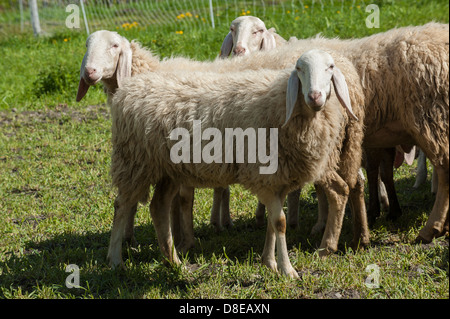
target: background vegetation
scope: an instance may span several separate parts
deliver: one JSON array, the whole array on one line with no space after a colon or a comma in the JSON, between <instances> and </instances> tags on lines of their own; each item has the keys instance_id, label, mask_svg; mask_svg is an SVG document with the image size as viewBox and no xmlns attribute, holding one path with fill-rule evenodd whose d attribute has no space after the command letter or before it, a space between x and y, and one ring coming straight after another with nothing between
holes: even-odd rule
<instances>
[{"instance_id":1,"label":"background vegetation","mask_svg":"<svg viewBox=\"0 0 450 319\"><path fill-rule=\"evenodd\" d=\"M400 167L394 174L403 216L393 224L381 216L371 231L371 247L363 251L351 251L346 245L351 239L351 216L346 216L338 253L322 261L315 252L321 238L308 235L317 218L317 201L312 187L306 187L301 196L299 229L288 229L288 242L292 264L299 272L300 280L291 280L268 271L260 262L266 230L254 227L255 198L239 186L232 186L231 209L235 226L218 234L209 225L209 213L212 202L212 190L197 189L194 209L196 246L183 260L183 267L170 269L161 265L161 256L147 205L139 207L136 223L136 236L140 246L124 250L127 271L113 271L107 266L106 257L112 219L115 190L111 185L109 174L111 140L109 111L101 86L93 87L81 103L75 103L81 61L84 54L86 34L62 27L49 30L47 36L36 38L29 34L0 31L0 175L0 298L352 298L449 298L449 271L448 238L439 238L427 245L414 244L414 240L432 208L434 197L430 192L430 179L417 190L413 189L416 165ZM218 6L215 15L230 18L245 14L261 16L268 27L275 27L283 37L308 37L322 32L325 36L347 38L364 36L401 26L422 24L432 20L449 23L449 5L448 1L372 1L380 7L380 29L370 29L365 27L365 4L348 1L280 1L262 11L251 2L238 0L231 8ZM212 29L193 12L167 8L173 11L173 24L143 25L132 18L109 28L131 39L137 39L159 56L183 55L202 60L216 58L228 27L224 22ZM71 263L80 267L80 289L65 287L66 267ZM377 290L366 287L366 266L376 263L380 270L380 286ZM0 13L3 31L18 22L2 2ZM64 17L66 12L54 12ZM188 23L188 19L201 21Z\"/></svg>"}]
</instances>

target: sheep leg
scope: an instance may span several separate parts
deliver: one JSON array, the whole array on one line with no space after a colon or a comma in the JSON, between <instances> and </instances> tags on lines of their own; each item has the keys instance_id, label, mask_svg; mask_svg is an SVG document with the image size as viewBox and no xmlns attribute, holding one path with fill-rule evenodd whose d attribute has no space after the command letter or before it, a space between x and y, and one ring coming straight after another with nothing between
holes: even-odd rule
<instances>
[{"instance_id":1,"label":"sheep leg","mask_svg":"<svg viewBox=\"0 0 450 319\"><path fill-rule=\"evenodd\" d=\"M435 169L437 172L438 185L436 197L434 205L426 224L419 232L418 236L417 241L427 243L431 242L433 238L440 234L442 234L446 226L446 220L448 219L449 205L449 177L448 164L446 169L441 166L435 166Z\"/></svg>"},{"instance_id":2,"label":"sheep leg","mask_svg":"<svg viewBox=\"0 0 450 319\"><path fill-rule=\"evenodd\" d=\"M150 204L150 211L152 219L156 232L159 245L166 262L170 264L180 264L172 238L172 235L170 221L170 210L173 199L179 190L179 186L169 179L163 179L156 184L154 194Z\"/></svg>"},{"instance_id":3,"label":"sheep leg","mask_svg":"<svg viewBox=\"0 0 450 319\"><path fill-rule=\"evenodd\" d=\"M173 199L171 206L170 212L170 216L171 228L174 240L174 243L178 250L178 246L182 243L183 239L182 229L181 228L183 224L181 220L181 216L182 214L180 201L181 201L179 192L177 193Z\"/></svg>"},{"instance_id":4,"label":"sheep leg","mask_svg":"<svg viewBox=\"0 0 450 319\"><path fill-rule=\"evenodd\" d=\"M189 249L193 248L195 244L195 240L193 226L193 212L194 192L194 188L181 185L179 192L179 202L180 224L181 224L180 228L181 242L175 244L178 251L180 251L185 254Z\"/></svg>"},{"instance_id":5,"label":"sheep leg","mask_svg":"<svg viewBox=\"0 0 450 319\"><path fill-rule=\"evenodd\" d=\"M288 214L287 217L288 225L292 228L296 228L298 225L298 217L299 203L299 199L301 191L301 189L298 189L288 194L287 201L288 211L287 209Z\"/></svg>"},{"instance_id":6,"label":"sheep leg","mask_svg":"<svg viewBox=\"0 0 450 319\"><path fill-rule=\"evenodd\" d=\"M329 212L325 229L321 244L319 248L319 256L324 257L336 251L345 213L345 208L349 193L349 187L345 182L338 174L333 172L322 182L320 183L324 190L328 201L329 208Z\"/></svg>"},{"instance_id":7,"label":"sheep leg","mask_svg":"<svg viewBox=\"0 0 450 319\"><path fill-rule=\"evenodd\" d=\"M361 170L359 170L355 186L350 189L349 202L352 213L353 219L353 238L351 246L354 249L367 246L370 242L370 238L367 218L366 208L364 198L364 191L365 181L364 176Z\"/></svg>"},{"instance_id":8,"label":"sheep leg","mask_svg":"<svg viewBox=\"0 0 450 319\"><path fill-rule=\"evenodd\" d=\"M318 218L316 223L313 227L311 231L311 235L317 234L323 232L324 228L325 230L326 223L328 216L328 203L326 195L321 185L317 184L314 184L316 192L318 203Z\"/></svg>"},{"instance_id":9,"label":"sheep leg","mask_svg":"<svg viewBox=\"0 0 450 319\"><path fill-rule=\"evenodd\" d=\"M259 228L263 226L264 224L265 209L265 205L258 201L258 205L255 213L256 219L256 226Z\"/></svg>"},{"instance_id":10,"label":"sheep leg","mask_svg":"<svg viewBox=\"0 0 450 319\"><path fill-rule=\"evenodd\" d=\"M379 180L379 166L381 161L375 149L366 149L366 171L368 180L369 192L369 203L367 212L369 225L371 226L376 222L376 218L380 216L380 203L378 198L379 194L378 186Z\"/></svg>"},{"instance_id":11,"label":"sheep leg","mask_svg":"<svg viewBox=\"0 0 450 319\"><path fill-rule=\"evenodd\" d=\"M427 178L427 170L426 157L423 151L419 149L419 153L417 161L417 170L415 184L414 182L413 188L417 188L425 182Z\"/></svg>"},{"instance_id":12,"label":"sheep leg","mask_svg":"<svg viewBox=\"0 0 450 319\"><path fill-rule=\"evenodd\" d=\"M216 187L218 188L214 188L213 199L213 203L211 211L210 224L214 226L218 233L221 229L221 205L223 193L225 189L221 187Z\"/></svg>"},{"instance_id":13,"label":"sheep leg","mask_svg":"<svg viewBox=\"0 0 450 319\"><path fill-rule=\"evenodd\" d=\"M435 194L437 193L438 183L438 178L436 169L435 169L433 165L433 170L431 184L431 193Z\"/></svg>"},{"instance_id":14,"label":"sheep leg","mask_svg":"<svg viewBox=\"0 0 450 319\"><path fill-rule=\"evenodd\" d=\"M233 223L231 218L229 205L230 199L230 190L228 186L227 188L225 188L222 194L220 209L221 223L222 227L224 227L229 228L233 226Z\"/></svg>"},{"instance_id":15,"label":"sheep leg","mask_svg":"<svg viewBox=\"0 0 450 319\"><path fill-rule=\"evenodd\" d=\"M263 264L275 271L279 269L281 273L291 278L298 278L298 274L292 266L289 260L287 248L285 232L286 232L286 219L282 208L286 194L285 192L281 197L274 194L265 194L264 196L258 197L268 210L268 223L266 235L266 240L262 256ZM278 261L275 261L275 247L276 245Z\"/></svg>"},{"instance_id":16,"label":"sheep leg","mask_svg":"<svg viewBox=\"0 0 450 319\"><path fill-rule=\"evenodd\" d=\"M114 216L109 245L107 258L111 267L115 268L119 266L124 268L122 257L122 244L123 236L130 235L125 232L130 230L130 220L134 220L134 215L136 212L137 202L133 202L121 195L119 190L119 194L116 198L114 202ZM131 232L133 229L133 221L131 224Z\"/></svg>"},{"instance_id":17,"label":"sheep leg","mask_svg":"<svg viewBox=\"0 0 450 319\"><path fill-rule=\"evenodd\" d=\"M124 238L127 243L131 246L137 246L137 242L134 235L134 223L135 217L137 210L137 203L136 205L132 206L130 211L128 215L127 223L125 227L125 233Z\"/></svg>"},{"instance_id":18,"label":"sheep leg","mask_svg":"<svg viewBox=\"0 0 450 319\"><path fill-rule=\"evenodd\" d=\"M383 158L381 162L380 171L381 180L382 180L386 188L387 195L389 200L389 208L387 218L390 220L396 220L402 213L396 192L393 177L393 168L396 152L395 148L390 148L388 149L384 149L383 154Z\"/></svg>"}]
</instances>

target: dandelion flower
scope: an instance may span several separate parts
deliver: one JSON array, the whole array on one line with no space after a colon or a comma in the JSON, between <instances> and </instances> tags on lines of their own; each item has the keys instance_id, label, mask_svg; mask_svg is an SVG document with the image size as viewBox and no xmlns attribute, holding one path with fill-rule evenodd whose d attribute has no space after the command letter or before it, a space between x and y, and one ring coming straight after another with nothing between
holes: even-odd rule
<instances>
[{"instance_id":1,"label":"dandelion flower","mask_svg":"<svg viewBox=\"0 0 450 319\"><path fill-rule=\"evenodd\" d=\"M65 37L64 42L67 42L69 40L66 38Z\"/></svg>"},{"instance_id":2,"label":"dandelion flower","mask_svg":"<svg viewBox=\"0 0 450 319\"><path fill-rule=\"evenodd\" d=\"M304 6L305 10L306 9L310 7L307 5Z\"/></svg>"}]
</instances>

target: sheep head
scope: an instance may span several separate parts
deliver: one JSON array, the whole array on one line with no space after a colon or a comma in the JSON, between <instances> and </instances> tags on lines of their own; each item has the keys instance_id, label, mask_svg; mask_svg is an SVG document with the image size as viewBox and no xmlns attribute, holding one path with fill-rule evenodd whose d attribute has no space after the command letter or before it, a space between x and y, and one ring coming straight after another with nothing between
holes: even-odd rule
<instances>
[{"instance_id":1,"label":"sheep head","mask_svg":"<svg viewBox=\"0 0 450 319\"><path fill-rule=\"evenodd\" d=\"M286 120L284 124L285 126L292 114L298 97L298 93L301 85L301 91L303 95L305 104L314 112L321 111L330 95L331 91L331 83L333 82L336 95L341 104L346 110L349 116L356 120L358 120L352 109L348 88L345 78L339 68L335 65L334 60L330 54L322 50L314 49L306 52L297 60L295 68L288 81L286 100Z\"/></svg>"},{"instance_id":2,"label":"sheep head","mask_svg":"<svg viewBox=\"0 0 450 319\"><path fill-rule=\"evenodd\" d=\"M88 90L90 85L94 85L101 81L111 89L114 90L121 86L121 81L125 78L131 75L131 66L132 54L129 41L115 32L101 30L93 33L87 38L86 45L86 53L83 58L80 70L80 80L76 100L79 101L84 97Z\"/></svg>"},{"instance_id":3,"label":"sheep head","mask_svg":"<svg viewBox=\"0 0 450 319\"><path fill-rule=\"evenodd\" d=\"M241 16L232 21L230 28L230 31L224 39L221 49L220 57L225 58L229 56L232 51L233 56L244 56L256 51L263 51L272 49L276 47L275 39L272 33L268 31L263 21L256 17L250 16Z\"/></svg>"}]
</instances>

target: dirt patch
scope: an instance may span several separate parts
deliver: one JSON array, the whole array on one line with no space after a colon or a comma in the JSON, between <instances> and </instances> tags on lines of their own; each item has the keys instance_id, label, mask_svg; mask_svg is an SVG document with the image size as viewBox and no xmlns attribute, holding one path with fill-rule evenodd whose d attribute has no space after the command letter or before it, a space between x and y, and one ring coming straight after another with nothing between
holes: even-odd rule
<instances>
[{"instance_id":1,"label":"dirt patch","mask_svg":"<svg viewBox=\"0 0 450 319\"><path fill-rule=\"evenodd\" d=\"M0 125L9 125L16 123L26 124L38 121L43 123L50 122L58 122L61 126L68 119L78 122L85 122L91 120L95 120L100 117L110 119L110 114L109 109L105 104L88 106L83 110L78 110L70 108L67 104L60 104L51 109L32 111L24 110L26 111L18 111L14 108L9 111L4 111L0 112Z\"/></svg>"}]
</instances>

